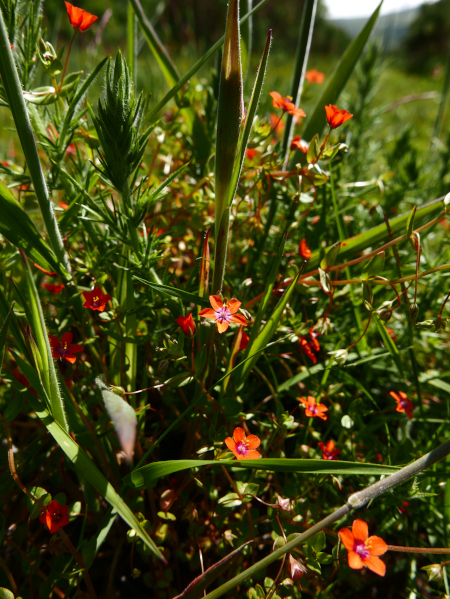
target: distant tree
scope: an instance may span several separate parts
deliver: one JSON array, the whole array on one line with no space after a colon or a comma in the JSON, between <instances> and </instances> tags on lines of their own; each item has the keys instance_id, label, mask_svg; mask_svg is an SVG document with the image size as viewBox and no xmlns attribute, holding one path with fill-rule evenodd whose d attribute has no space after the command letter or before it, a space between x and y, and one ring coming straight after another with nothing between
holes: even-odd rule
<instances>
[{"instance_id":1,"label":"distant tree","mask_svg":"<svg viewBox=\"0 0 450 599\"><path fill-rule=\"evenodd\" d=\"M450 0L439 0L438 2L422 5L416 18L412 23L408 34L404 43L404 49L408 65L411 70L422 72L429 72L436 66L445 64L446 58L450 48Z\"/></svg>"}]
</instances>

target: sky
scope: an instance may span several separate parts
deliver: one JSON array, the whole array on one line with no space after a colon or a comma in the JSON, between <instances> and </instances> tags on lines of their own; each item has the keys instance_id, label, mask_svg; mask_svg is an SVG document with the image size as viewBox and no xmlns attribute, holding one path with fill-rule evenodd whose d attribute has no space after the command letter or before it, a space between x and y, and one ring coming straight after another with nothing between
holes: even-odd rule
<instances>
[{"instance_id":1,"label":"sky","mask_svg":"<svg viewBox=\"0 0 450 599\"><path fill-rule=\"evenodd\" d=\"M346 18L370 16L379 4L379 0L325 0L328 10L328 14L330 18ZM423 4L423 0L384 0L381 12L381 14L387 14L407 9L416 7Z\"/></svg>"}]
</instances>

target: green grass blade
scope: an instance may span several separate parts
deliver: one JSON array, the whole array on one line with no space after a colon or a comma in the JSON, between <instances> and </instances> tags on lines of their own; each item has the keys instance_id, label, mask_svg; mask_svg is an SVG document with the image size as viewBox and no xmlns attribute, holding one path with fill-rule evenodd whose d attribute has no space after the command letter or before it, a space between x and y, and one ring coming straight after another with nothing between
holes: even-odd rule
<instances>
[{"instance_id":1,"label":"green grass blade","mask_svg":"<svg viewBox=\"0 0 450 599\"><path fill-rule=\"evenodd\" d=\"M352 42L342 57L329 81L306 120L304 128L302 132L302 137L307 141L311 140L316 133L320 134L326 124L326 120L324 106L330 104L336 104L339 97L354 69L377 20L381 8L382 2L381 2L359 34ZM292 165L299 161L300 153L298 150L292 159L291 164Z\"/></svg>"},{"instance_id":2,"label":"green grass blade","mask_svg":"<svg viewBox=\"0 0 450 599\"><path fill-rule=\"evenodd\" d=\"M238 156L234 166L232 177L229 189L228 205L231 205L235 195L240 175L245 158L246 150L258 104L260 99L263 84L267 67L270 48L272 40L272 31L270 30L268 34L260 63L258 69L248 108L243 132L239 141Z\"/></svg>"},{"instance_id":3,"label":"green grass blade","mask_svg":"<svg viewBox=\"0 0 450 599\"><path fill-rule=\"evenodd\" d=\"M317 459L295 459L273 458L264 458L257 460L189 460L171 460L153 463L136 469L122 480L131 487L139 489L153 482L162 476L166 476L183 470L205 466L225 466L229 468L239 468L277 472L286 472L302 474L365 475L381 475L391 474L399 469L398 467L375 464L364 464L359 462L329 461Z\"/></svg>"},{"instance_id":4,"label":"green grass blade","mask_svg":"<svg viewBox=\"0 0 450 599\"><path fill-rule=\"evenodd\" d=\"M300 103L309 56L314 26L318 0L307 0L304 5L299 34L296 53L296 57L292 81L290 95L293 99L294 105L299 107ZM287 114L286 126L282 143L282 155L285 156L285 164L286 166L289 153L289 149L294 135L294 127L295 123L292 115Z\"/></svg>"},{"instance_id":5,"label":"green grass blade","mask_svg":"<svg viewBox=\"0 0 450 599\"><path fill-rule=\"evenodd\" d=\"M374 314L378 330L385 346L388 350L397 368L401 378L403 379L404 377L403 369L399 351L395 343L387 331L384 323L377 314Z\"/></svg>"},{"instance_id":6,"label":"green grass blade","mask_svg":"<svg viewBox=\"0 0 450 599\"><path fill-rule=\"evenodd\" d=\"M58 260L67 273L72 272L59 230L56 218L49 195L43 172L40 163L36 145L28 114L22 89L19 79L2 13L0 10L0 72L3 84L29 171L52 248Z\"/></svg>"},{"instance_id":7,"label":"green grass blade","mask_svg":"<svg viewBox=\"0 0 450 599\"><path fill-rule=\"evenodd\" d=\"M272 292L280 266L287 237L287 230L282 238L281 242L280 242L277 254L271 268L263 295L259 304L258 311L255 317L247 347L244 354L244 358L247 358L258 335L261 322L266 310L272 296Z\"/></svg>"},{"instance_id":8,"label":"green grass blade","mask_svg":"<svg viewBox=\"0 0 450 599\"><path fill-rule=\"evenodd\" d=\"M31 220L23 209L5 185L0 180L0 234L16 247L20 248L35 262L49 271L55 271L64 276L65 271L62 270L54 254L39 233Z\"/></svg>"},{"instance_id":9,"label":"green grass blade","mask_svg":"<svg viewBox=\"0 0 450 599\"><path fill-rule=\"evenodd\" d=\"M14 302L11 307L7 316L4 320L2 327L0 331L0 376L1 376L3 365L5 350L5 344L8 331L11 320L12 315L15 302Z\"/></svg>"},{"instance_id":10,"label":"green grass blade","mask_svg":"<svg viewBox=\"0 0 450 599\"><path fill-rule=\"evenodd\" d=\"M137 534L152 552L157 557L164 560L164 558L155 544L126 503L122 499L92 461L88 455L54 419L51 415L33 395L29 400L36 414L56 441L62 450L75 466L100 494L117 512L121 517Z\"/></svg>"},{"instance_id":11,"label":"green grass blade","mask_svg":"<svg viewBox=\"0 0 450 599\"><path fill-rule=\"evenodd\" d=\"M211 307L208 299L199 296L186 291L162 284L154 283L133 275L133 279L137 280L146 285L159 292L176 298L180 300L185 303L193 303L200 306L207 307Z\"/></svg>"},{"instance_id":12,"label":"green grass blade","mask_svg":"<svg viewBox=\"0 0 450 599\"><path fill-rule=\"evenodd\" d=\"M16 345L19 349L22 354L27 357L28 360L31 360L31 355L29 349L24 341L23 336L18 324L16 316L13 311L11 318L9 326L10 334L14 339ZM9 314L10 304L7 300L0 286L0 315L4 321L7 319Z\"/></svg>"},{"instance_id":13,"label":"green grass blade","mask_svg":"<svg viewBox=\"0 0 450 599\"><path fill-rule=\"evenodd\" d=\"M259 358L261 349L268 344L274 334L281 319L284 310L291 297L298 279L300 275L300 271L299 271L279 301L274 311L268 319L263 329L258 334L252 345L248 357L251 358L242 365L242 370L235 376L236 383L238 386L243 383L253 367Z\"/></svg>"},{"instance_id":14,"label":"green grass blade","mask_svg":"<svg viewBox=\"0 0 450 599\"><path fill-rule=\"evenodd\" d=\"M391 238L385 223L383 223L367 231L353 237L347 239L341 244L339 252L339 259L344 261L353 255L369 247L375 246L376 244L389 242ZM439 198L417 209L415 216L415 225L417 229L419 220L443 210L443 198ZM391 229L394 235L403 235L410 212L409 212L390 220ZM308 270L312 270L318 267L323 255L330 251L332 245L319 251L314 252L308 262Z\"/></svg>"},{"instance_id":15,"label":"green grass blade","mask_svg":"<svg viewBox=\"0 0 450 599\"><path fill-rule=\"evenodd\" d=\"M251 16L241 27L241 54L243 78L244 83L245 83L249 70L252 47L253 29L253 20ZM241 9L247 13L251 11L253 0L242 0Z\"/></svg>"},{"instance_id":16,"label":"green grass blade","mask_svg":"<svg viewBox=\"0 0 450 599\"><path fill-rule=\"evenodd\" d=\"M127 50L126 54L127 58L127 62L132 80L135 84L136 78L136 51L137 33L135 30L135 15L132 4L130 0L128 0L127 15Z\"/></svg>"}]
</instances>

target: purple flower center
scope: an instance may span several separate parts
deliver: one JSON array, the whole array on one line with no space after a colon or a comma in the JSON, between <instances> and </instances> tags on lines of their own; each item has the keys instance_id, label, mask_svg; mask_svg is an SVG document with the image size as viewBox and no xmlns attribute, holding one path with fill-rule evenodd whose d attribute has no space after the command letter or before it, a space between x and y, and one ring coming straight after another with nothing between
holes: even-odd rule
<instances>
[{"instance_id":1,"label":"purple flower center","mask_svg":"<svg viewBox=\"0 0 450 599\"><path fill-rule=\"evenodd\" d=\"M370 555L370 551L364 542L360 541L355 541L355 551L361 558L363 560L367 559Z\"/></svg>"},{"instance_id":2,"label":"purple flower center","mask_svg":"<svg viewBox=\"0 0 450 599\"><path fill-rule=\"evenodd\" d=\"M93 298L92 297L91 305L95 308L99 307L98 306L99 301L99 297L98 296Z\"/></svg>"},{"instance_id":3,"label":"purple flower center","mask_svg":"<svg viewBox=\"0 0 450 599\"><path fill-rule=\"evenodd\" d=\"M317 408L316 405L313 404L308 406L308 410L313 414L315 414L317 412Z\"/></svg>"},{"instance_id":4,"label":"purple flower center","mask_svg":"<svg viewBox=\"0 0 450 599\"><path fill-rule=\"evenodd\" d=\"M226 306L224 306L214 311L216 314L216 321L220 323L225 322L230 322L231 320L231 314L229 310Z\"/></svg>"},{"instance_id":5,"label":"purple flower center","mask_svg":"<svg viewBox=\"0 0 450 599\"><path fill-rule=\"evenodd\" d=\"M246 445L245 441L238 441L240 442L236 443L236 450L239 454L244 455L247 453L248 449L247 445Z\"/></svg>"},{"instance_id":6,"label":"purple flower center","mask_svg":"<svg viewBox=\"0 0 450 599\"><path fill-rule=\"evenodd\" d=\"M69 350L67 342L62 344L60 344L59 349L58 347L57 351L61 357L63 357L70 353Z\"/></svg>"}]
</instances>

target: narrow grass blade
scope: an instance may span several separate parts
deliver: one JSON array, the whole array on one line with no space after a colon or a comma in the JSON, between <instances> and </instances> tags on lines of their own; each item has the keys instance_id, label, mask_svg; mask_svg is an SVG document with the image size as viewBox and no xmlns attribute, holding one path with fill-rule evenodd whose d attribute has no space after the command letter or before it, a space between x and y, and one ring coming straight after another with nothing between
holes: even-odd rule
<instances>
[{"instance_id":1,"label":"narrow grass blade","mask_svg":"<svg viewBox=\"0 0 450 599\"><path fill-rule=\"evenodd\" d=\"M205 295L208 295L209 283L210 261L209 240L210 232L210 228L208 228L204 240L203 244L202 259L200 270L199 295L202 299Z\"/></svg>"},{"instance_id":2,"label":"narrow grass blade","mask_svg":"<svg viewBox=\"0 0 450 599\"><path fill-rule=\"evenodd\" d=\"M22 148L42 215L53 251L66 272L70 274L71 268L61 237L41 166L33 133L28 115L21 85L12 53L2 13L0 10L0 73Z\"/></svg>"},{"instance_id":3,"label":"narrow grass blade","mask_svg":"<svg viewBox=\"0 0 450 599\"><path fill-rule=\"evenodd\" d=\"M146 285L159 292L176 298L180 300L185 303L193 303L197 305L205 307L209 307L210 305L209 301L205 298L199 296L186 291L169 286L161 284L154 283L133 275L133 279L137 280Z\"/></svg>"},{"instance_id":4,"label":"narrow grass blade","mask_svg":"<svg viewBox=\"0 0 450 599\"><path fill-rule=\"evenodd\" d=\"M49 271L54 271L61 275L65 274L54 254L39 233L31 220L23 209L13 196L6 186L0 180L0 234L16 247L23 249L26 254L35 262Z\"/></svg>"},{"instance_id":5,"label":"narrow grass blade","mask_svg":"<svg viewBox=\"0 0 450 599\"><path fill-rule=\"evenodd\" d=\"M14 339L15 343L17 347L23 355L27 357L28 360L31 360L31 355L27 346L24 341L23 336L18 324L16 315L12 312L11 318L9 326L10 330L10 334ZM5 296L2 289L0 287L0 315L4 321L8 318L9 313L10 305Z\"/></svg>"},{"instance_id":6,"label":"narrow grass blade","mask_svg":"<svg viewBox=\"0 0 450 599\"><path fill-rule=\"evenodd\" d=\"M243 78L243 82L245 83L249 70L250 64L250 59L252 50L253 26L253 20L251 16L241 27L241 54ZM253 2L253 0L242 0L241 10L247 13L251 11Z\"/></svg>"},{"instance_id":7,"label":"narrow grass blade","mask_svg":"<svg viewBox=\"0 0 450 599\"><path fill-rule=\"evenodd\" d=\"M242 368L235 377L236 383L238 385L242 384L259 358L261 348L268 344L275 332L283 314L285 308L291 297L298 279L300 275L300 271L299 271L279 301L274 311L267 321L264 327L258 334L252 345L251 349L248 354L249 360L242 364Z\"/></svg>"},{"instance_id":8,"label":"narrow grass blade","mask_svg":"<svg viewBox=\"0 0 450 599\"><path fill-rule=\"evenodd\" d=\"M230 197L234 191L233 182L233 172L238 146L243 108L243 92L242 69L240 51L239 0L230 0L228 8L224 47L221 70L219 90L216 137L215 178L215 250L213 284L213 293L221 292L226 265L229 223L229 213Z\"/></svg>"},{"instance_id":9,"label":"narrow grass blade","mask_svg":"<svg viewBox=\"0 0 450 599\"><path fill-rule=\"evenodd\" d=\"M374 314L378 330L385 346L388 350L398 370L400 376L403 380L404 376L403 369L399 351L395 343L387 331L384 322L379 318L377 314Z\"/></svg>"},{"instance_id":10,"label":"narrow grass blade","mask_svg":"<svg viewBox=\"0 0 450 599\"><path fill-rule=\"evenodd\" d=\"M381 8L382 2L381 2L359 34L350 45L342 57L329 81L306 120L304 128L302 132L302 137L307 141L311 140L316 133L320 134L326 124L325 112L324 107L329 104L336 104L340 94L344 88L354 69L377 20ZM292 166L299 161L300 151L297 151L294 156L291 162Z\"/></svg>"},{"instance_id":11,"label":"narrow grass blade","mask_svg":"<svg viewBox=\"0 0 450 599\"><path fill-rule=\"evenodd\" d=\"M267 67L268 58L272 39L272 31L270 30L267 36L266 42L261 60L258 69L251 97L248 108L243 131L239 141L239 147L237 153L237 160L234 166L231 182L229 189L228 205L231 205L235 195L246 153L246 150L258 104L260 99L263 84Z\"/></svg>"},{"instance_id":12,"label":"narrow grass blade","mask_svg":"<svg viewBox=\"0 0 450 599\"><path fill-rule=\"evenodd\" d=\"M291 87L290 95L293 99L294 105L299 107L300 103L309 56L314 26L318 0L306 0L304 5L297 46L295 64ZM285 158L285 167L287 164L289 150L293 137L295 123L293 117L288 113L282 145L282 153Z\"/></svg>"},{"instance_id":13,"label":"narrow grass blade","mask_svg":"<svg viewBox=\"0 0 450 599\"><path fill-rule=\"evenodd\" d=\"M287 237L287 230L282 238L277 254L271 268L263 295L259 304L258 311L255 317L247 347L245 351L244 358L247 358L258 335L261 322L266 310L272 296L272 292L280 266Z\"/></svg>"},{"instance_id":14,"label":"narrow grass blade","mask_svg":"<svg viewBox=\"0 0 450 599\"><path fill-rule=\"evenodd\" d=\"M205 466L225 466L229 468L239 468L279 472L344 475L384 475L398 471L399 467L357 462L331 461L312 459L263 458L258 460L171 460L150 464L137 469L123 478L124 482L130 486L138 489L150 484L159 478L187 469Z\"/></svg>"},{"instance_id":15,"label":"narrow grass blade","mask_svg":"<svg viewBox=\"0 0 450 599\"><path fill-rule=\"evenodd\" d=\"M8 315L4 320L2 327L0 331L0 376L1 376L5 351L5 344L9 326L13 312L15 301L11 307L9 311Z\"/></svg>"},{"instance_id":16,"label":"narrow grass blade","mask_svg":"<svg viewBox=\"0 0 450 599\"><path fill-rule=\"evenodd\" d=\"M130 72L131 78L135 84L136 78L136 47L137 37L135 29L135 15L132 4L130 0L128 0L127 17L127 62Z\"/></svg>"}]
</instances>

